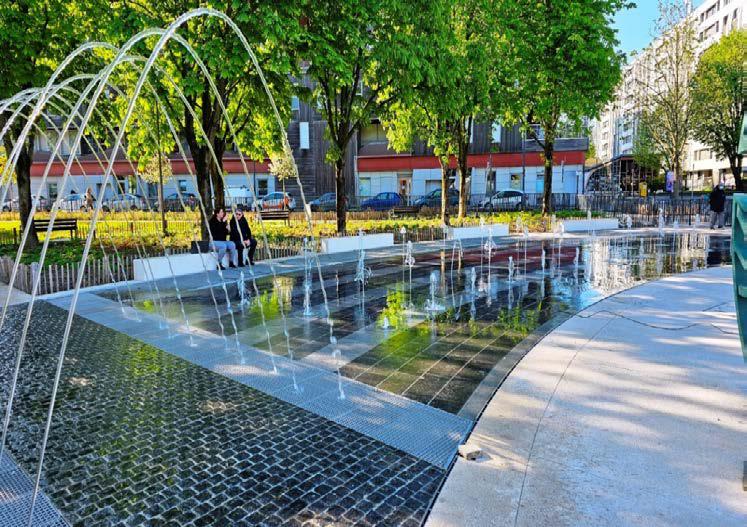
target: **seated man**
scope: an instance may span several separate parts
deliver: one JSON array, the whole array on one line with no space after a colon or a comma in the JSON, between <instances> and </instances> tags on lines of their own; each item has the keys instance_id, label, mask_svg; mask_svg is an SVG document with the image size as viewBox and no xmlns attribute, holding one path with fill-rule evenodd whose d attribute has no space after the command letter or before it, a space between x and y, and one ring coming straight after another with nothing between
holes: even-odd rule
<instances>
[{"instance_id":1,"label":"seated man","mask_svg":"<svg viewBox=\"0 0 747 527\"><path fill-rule=\"evenodd\" d=\"M228 230L226 214L224 208L217 208L214 212L209 221L208 225L211 237L211 248L216 254L219 269L225 269L222 264L223 258L227 251L229 254L229 267L235 267L234 261L236 257L236 245L231 241L226 241L228 234Z\"/></svg>"},{"instance_id":2,"label":"seated man","mask_svg":"<svg viewBox=\"0 0 747 527\"><path fill-rule=\"evenodd\" d=\"M230 240L237 246L238 261L237 263L239 267L245 266L244 259L244 249L248 247L248 260L251 265L254 265L254 256L257 244L257 240L253 237L242 207L237 207L230 222Z\"/></svg>"}]
</instances>

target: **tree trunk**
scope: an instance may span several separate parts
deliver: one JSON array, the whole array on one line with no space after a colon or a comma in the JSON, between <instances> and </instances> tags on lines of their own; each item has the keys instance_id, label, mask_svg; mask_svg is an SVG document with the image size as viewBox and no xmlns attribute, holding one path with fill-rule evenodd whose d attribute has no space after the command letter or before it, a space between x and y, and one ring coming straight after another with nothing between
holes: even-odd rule
<instances>
[{"instance_id":1,"label":"tree trunk","mask_svg":"<svg viewBox=\"0 0 747 527\"><path fill-rule=\"evenodd\" d=\"M346 200L346 184L344 171L345 167L345 158L344 153L334 164L336 188L336 206L337 228L337 233L343 235L346 231Z\"/></svg>"},{"instance_id":2,"label":"tree trunk","mask_svg":"<svg viewBox=\"0 0 747 527\"><path fill-rule=\"evenodd\" d=\"M23 229L27 223L33 219L31 212L32 203L31 192L31 168L33 161L33 136L30 136L19 152L15 169L18 191L18 198L21 228ZM25 247L27 251L38 246L39 242L36 232L30 228Z\"/></svg>"},{"instance_id":3,"label":"tree trunk","mask_svg":"<svg viewBox=\"0 0 747 527\"><path fill-rule=\"evenodd\" d=\"M738 155L733 158L729 159L730 163L730 167L732 174L734 178L736 190L741 192L743 190L742 172L743 156Z\"/></svg>"},{"instance_id":4,"label":"tree trunk","mask_svg":"<svg viewBox=\"0 0 747 527\"><path fill-rule=\"evenodd\" d=\"M208 217L204 217L202 213L202 207L199 208L200 212L200 218L201 240L208 240L209 238L207 223L208 218L213 212L209 169L207 165L204 147L197 147L196 150L191 150L191 154L195 165L195 175L197 182L199 198L204 206L205 213Z\"/></svg>"},{"instance_id":5,"label":"tree trunk","mask_svg":"<svg viewBox=\"0 0 747 527\"><path fill-rule=\"evenodd\" d=\"M158 186L158 200L161 219L162 229L162 233L165 238L168 234L167 229L167 225L165 215L164 195L163 174L163 167L162 169L163 156L160 150L160 146L159 144L158 159L159 185Z\"/></svg>"},{"instance_id":6,"label":"tree trunk","mask_svg":"<svg viewBox=\"0 0 747 527\"><path fill-rule=\"evenodd\" d=\"M212 180L212 186L214 194L214 209L225 208L225 184L223 172L223 157L225 150L225 141L219 137L213 140L213 150L218 163L217 166L211 154L209 158L210 176Z\"/></svg>"},{"instance_id":7,"label":"tree trunk","mask_svg":"<svg viewBox=\"0 0 747 527\"><path fill-rule=\"evenodd\" d=\"M463 140L459 146L458 159L458 167L460 179L459 192L458 217L459 221L466 216L467 206L467 179L469 175L468 160L469 148L471 140L472 117L470 117L467 122L462 135Z\"/></svg>"},{"instance_id":8,"label":"tree trunk","mask_svg":"<svg viewBox=\"0 0 747 527\"><path fill-rule=\"evenodd\" d=\"M221 166L216 166L215 162L211 159L209 163L209 176L212 183L213 198L214 204L214 210L217 210L221 208L225 208L225 187L222 170Z\"/></svg>"},{"instance_id":9,"label":"tree trunk","mask_svg":"<svg viewBox=\"0 0 747 527\"><path fill-rule=\"evenodd\" d=\"M466 216L467 208L467 181L469 172L468 163L468 144L466 148L462 148L460 154L458 162L460 175L459 202L458 211L458 219L462 219Z\"/></svg>"},{"instance_id":10,"label":"tree trunk","mask_svg":"<svg viewBox=\"0 0 747 527\"><path fill-rule=\"evenodd\" d=\"M544 144L544 178L543 199L542 214L546 215L553 213L552 190L553 160L554 152L554 140L546 136Z\"/></svg>"},{"instance_id":11,"label":"tree trunk","mask_svg":"<svg viewBox=\"0 0 747 527\"><path fill-rule=\"evenodd\" d=\"M449 160L440 160L441 166L441 216L441 222L445 225L449 225L448 202L448 182Z\"/></svg>"}]
</instances>

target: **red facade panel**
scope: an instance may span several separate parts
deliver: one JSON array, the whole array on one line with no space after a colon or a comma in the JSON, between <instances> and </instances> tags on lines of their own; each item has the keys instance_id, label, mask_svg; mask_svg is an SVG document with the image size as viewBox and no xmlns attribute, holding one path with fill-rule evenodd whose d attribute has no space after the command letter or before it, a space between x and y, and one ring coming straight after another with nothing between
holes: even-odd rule
<instances>
[{"instance_id":1,"label":"red facade panel","mask_svg":"<svg viewBox=\"0 0 747 527\"><path fill-rule=\"evenodd\" d=\"M438 159L433 156L392 155L394 156L374 156L358 158L358 172L389 172L418 169L435 169L440 168ZM542 166L544 162L542 155L536 152L524 153L523 163L521 153L508 153L476 154L468 156L468 166L474 168L486 168L489 162L492 168L503 167L532 166ZM585 163L585 151L565 151L556 153L553 158L554 165L579 165ZM449 166L456 169L456 161L453 157Z\"/></svg>"}]
</instances>

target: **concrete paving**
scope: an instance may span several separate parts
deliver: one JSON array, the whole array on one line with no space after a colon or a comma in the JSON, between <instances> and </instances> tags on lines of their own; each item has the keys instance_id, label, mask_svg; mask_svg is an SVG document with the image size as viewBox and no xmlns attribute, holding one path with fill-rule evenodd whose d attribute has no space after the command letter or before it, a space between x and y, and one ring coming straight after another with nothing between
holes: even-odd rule
<instances>
[{"instance_id":1,"label":"concrete paving","mask_svg":"<svg viewBox=\"0 0 747 527\"><path fill-rule=\"evenodd\" d=\"M743 464L747 457L747 375L738 336L732 290L731 268L715 268L660 280L618 294L595 305L564 323L539 343L512 372L483 413L469 440L485 452L477 462L458 458L426 524L430 527L460 526L649 526L747 526L747 493L743 489Z\"/></svg>"},{"instance_id":2,"label":"concrete paving","mask_svg":"<svg viewBox=\"0 0 747 527\"><path fill-rule=\"evenodd\" d=\"M0 283L0 299L4 303L9 293L11 295L10 304L8 305L13 305L30 302L31 296L24 292L14 288L12 288L6 284Z\"/></svg>"}]
</instances>

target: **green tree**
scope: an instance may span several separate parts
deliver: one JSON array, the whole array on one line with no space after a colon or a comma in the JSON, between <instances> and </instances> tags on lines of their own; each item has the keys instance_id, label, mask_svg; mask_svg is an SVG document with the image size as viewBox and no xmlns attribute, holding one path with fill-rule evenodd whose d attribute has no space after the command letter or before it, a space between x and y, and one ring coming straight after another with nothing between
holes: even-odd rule
<instances>
[{"instance_id":1,"label":"green tree","mask_svg":"<svg viewBox=\"0 0 747 527\"><path fill-rule=\"evenodd\" d=\"M500 111L507 92L509 70L500 53L501 38L496 29L495 8L496 0L443 0L431 3L431 18L427 30L427 40L430 44L430 62L433 66L420 84L402 90L400 100L392 105L384 120L390 145L399 151L410 150L415 140L422 140L432 149L440 164L442 176L441 219L447 224L449 167L452 160L456 160L459 185L458 219L465 217L467 206L468 155L472 141L473 123L477 121L491 121Z\"/></svg>"},{"instance_id":2,"label":"green tree","mask_svg":"<svg viewBox=\"0 0 747 527\"><path fill-rule=\"evenodd\" d=\"M639 166L657 172L661 169L661 155L657 150L650 133L645 122L639 122L637 132L634 137L632 154L635 161Z\"/></svg>"},{"instance_id":3,"label":"green tree","mask_svg":"<svg viewBox=\"0 0 747 527\"><path fill-rule=\"evenodd\" d=\"M552 212L552 175L554 151L558 128L562 121L577 122L584 117L594 117L612 97L620 76L622 56L615 51L617 40L611 21L616 12L633 4L625 0L505 0L498 2L497 12L501 33L505 34L507 43L503 52L514 60L518 74L515 81L515 93L512 97L513 104L506 112L504 122L520 122L527 133L544 151L544 187L543 214Z\"/></svg>"},{"instance_id":4,"label":"green tree","mask_svg":"<svg viewBox=\"0 0 747 527\"><path fill-rule=\"evenodd\" d=\"M147 107L154 103L143 95L144 111L140 111L128 130L128 139L140 149L129 148L131 156L151 158L151 153L162 148L157 146L149 130L165 125L155 122L155 116L163 111L170 116L180 136L184 138L193 162L199 193L209 215L214 207L224 207L223 155L230 149L237 149L251 159L264 160L268 153L281 148L283 131L279 129L261 79L238 39L222 20L208 17L199 17L182 26L178 32L197 52L213 77L217 90L216 94L193 58L176 41L169 44L158 63L164 74L159 83L154 81L156 91L164 95L160 99L161 107L151 111ZM292 87L290 76L296 69L296 62L289 54L299 35L301 15L300 6L294 1L268 2L240 2L229 0L210 2L210 6L223 12L235 21L253 48L283 119L289 116ZM110 33L114 40L122 42L138 31L151 27L164 27L182 14L204 3L194 0L156 0L145 3L134 0L112 1ZM220 107L222 99L237 136L235 142ZM170 84L171 80L183 90L188 105L183 104ZM151 52L145 43L139 50L144 54ZM216 153L217 162L213 158L210 148ZM207 234L202 221L203 237Z\"/></svg>"},{"instance_id":5,"label":"green tree","mask_svg":"<svg viewBox=\"0 0 747 527\"><path fill-rule=\"evenodd\" d=\"M82 9L92 13L98 6L98 2L89 2L82 6L78 3L61 0L21 0L0 2L0 47L3 51L3 58L0 64L0 100L26 89L45 85L57 65L83 40L88 29ZM34 154L35 133L33 128L22 144L14 166L16 182L18 187L19 209L22 227L30 220L31 203L31 170ZM17 119L3 139L5 149L9 156L19 139L26 122L21 119ZM30 249L38 245L38 239L34 231L30 230L26 247ZM0 128L5 126L12 112L8 111L0 115ZM71 72L89 57L83 56L70 68Z\"/></svg>"},{"instance_id":6,"label":"green tree","mask_svg":"<svg viewBox=\"0 0 747 527\"><path fill-rule=\"evenodd\" d=\"M674 197L679 196L684 168L684 159L688 141L692 135L691 102L690 86L696 64L696 47L695 20L690 15L690 0L659 0L659 14L655 29L659 39L637 59L642 72L635 78L638 86L637 98L640 106L639 124L647 130L655 149L661 156L663 166L674 174Z\"/></svg>"},{"instance_id":7,"label":"green tree","mask_svg":"<svg viewBox=\"0 0 747 527\"><path fill-rule=\"evenodd\" d=\"M350 0L343 2L327 0L304 1L303 33L298 55L305 61L306 73L311 84L308 95L309 101L318 105L326 123L325 135L330 142L326 160L334 166L337 200L337 231L344 232L346 228L346 189L345 171L349 147L356 131L370 123L371 118L382 113L398 96L399 90L406 86L417 84L423 71L433 66L424 59L428 56L428 44L420 32L430 24L431 2L424 0L405 2L398 0Z\"/></svg>"},{"instance_id":8,"label":"green tree","mask_svg":"<svg viewBox=\"0 0 747 527\"><path fill-rule=\"evenodd\" d=\"M743 156L739 152L739 143L742 119L745 110L744 87L744 69L747 64L747 30L735 30L725 36L717 43L707 49L700 59L691 85L691 115L694 137L711 148L718 157L728 159L737 189L743 190L742 173Z\"/></svg>"}]
</instances>

